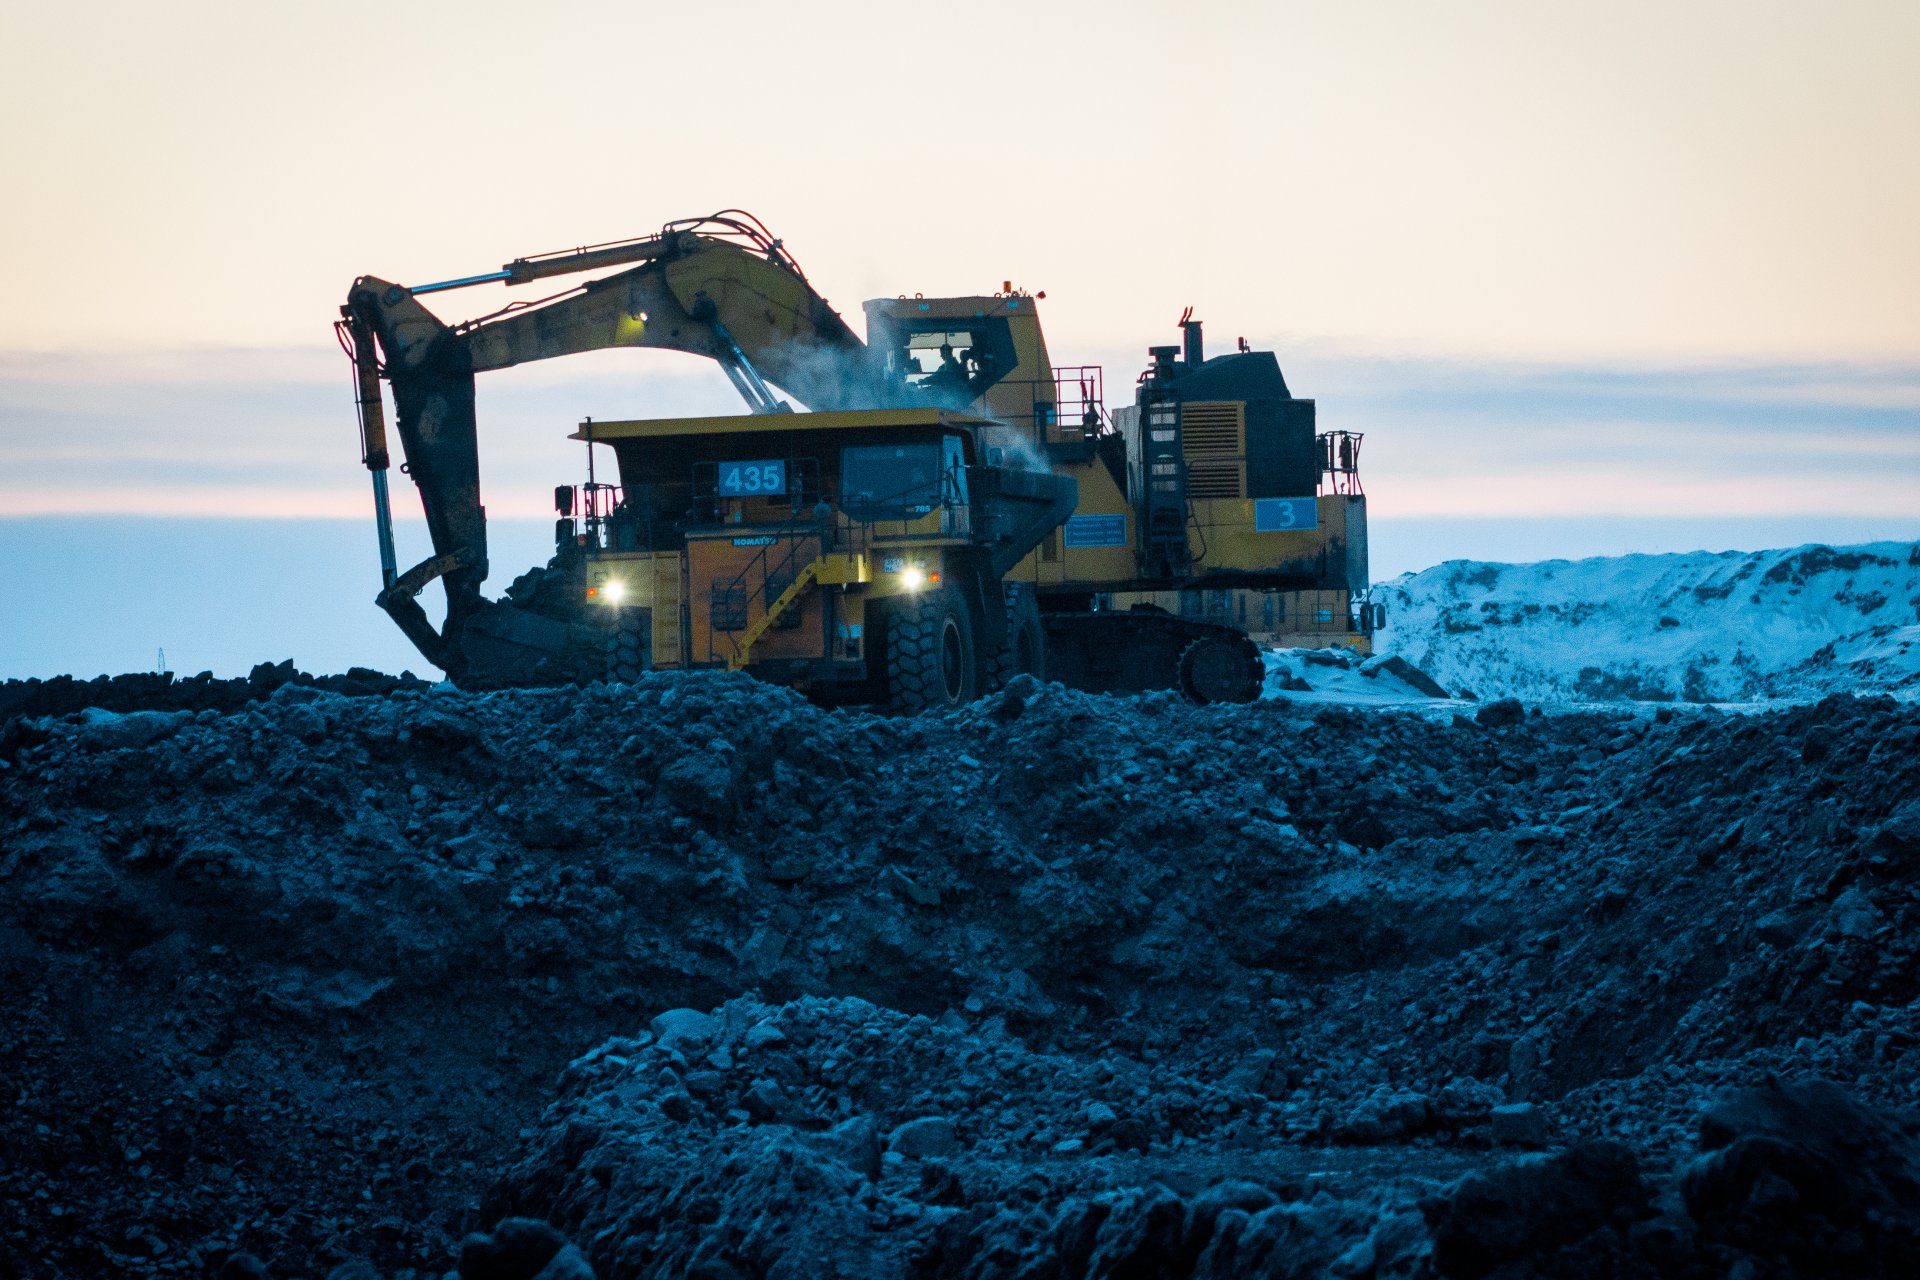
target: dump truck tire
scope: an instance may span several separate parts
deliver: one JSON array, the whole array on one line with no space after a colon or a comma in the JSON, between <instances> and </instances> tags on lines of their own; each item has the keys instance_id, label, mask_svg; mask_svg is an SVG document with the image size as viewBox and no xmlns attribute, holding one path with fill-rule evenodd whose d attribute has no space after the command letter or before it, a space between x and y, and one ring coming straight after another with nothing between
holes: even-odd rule
<instances>
[{"instance_id":1,"label":"dump truck tire","mask_svg":"<svg viewBox=\"0 0 1920 1280\"><path fill-rule=\"evenodd\" d=\"M636 682L647 668L647 639L646 630L647 612L639 609L620 609L616 624L608 636L608 656L606 678L611 681L630 684Z\"/></svg>"},{"instance_id":2,"label":"dump truck tire","mask_svg":"<svg viewBox=\"0 0 1920 1280\"><path fill-rule=\"evenodd\" d=\"M1004 584L1007 613L1006 638L992 657L988 671L988 689L998 689L1016 675L1027 674L1038 680L1046 680L1046 637L1036 598L1030 587L1019 583Z\"/></svg>"},{"instance_id":3,"label":"dump truck tire","mask_svg":"<svg viewBox=\"0 0 1920 1280\"><path fill-rule=\"evenodd\" d=\"M964 595L948 585L897 599L888 622L887 651L889 704L896 710L910 713L932 708L957 707L973 700L980 692L979 630Z\"/></svg>"},{"instance_id":4,"label":"dump truck tire","mask_svg":"<svg viewBox=\"0 0 1920 1280\"><path fill-rule=\"evenodd\" d=\"M1264 672L1257 650L1245 637L1204 636L1191 642L1181 653L1178 666L1178 685L1187 698L1199 704L1248 703L1257 699L1262 687Z\"/></svg>"}]
</instances>

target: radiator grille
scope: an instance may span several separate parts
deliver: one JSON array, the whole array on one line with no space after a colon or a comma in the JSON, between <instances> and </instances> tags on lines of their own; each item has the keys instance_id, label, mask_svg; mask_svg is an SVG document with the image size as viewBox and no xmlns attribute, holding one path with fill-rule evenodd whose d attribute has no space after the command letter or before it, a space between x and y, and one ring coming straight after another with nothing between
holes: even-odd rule
<instances>
[{"instance_id":1,"label":"radiator grille","mask_svg":"<svg viewBox=\"0 0 1920 1280\"><path fill-rule=\"evenodd\" d=\"M1198 499L1233 499L1245 495L1244 458L1244 406L1237 402L1188 402L1181 407L1181 421L1183 450L1188 469L1190 498Z\"/></svg>"},{"instance_id":2,"label":"radiator grille","mask_svg":"<svg viewBox=\"0 0 1920 1280\"><path fill-rule=\"evenodd\" d=\"M1199 455L1224 455L1237 456L1244 453L1243 406L1236 402L1199 402L1182 405L1181 421L1185 456L1190 462Z\"/></svg>"},{"instance_id":3,"label":"radiator grille","mask_svg":"<svg viewBox=\"0 0 1920 1280\"><path fill-rule=\"evenodd\" d=\"M1189 494L1194 499L1238 498L1243 496L1244 488L1241 463L1236 459L1204 459L1191 462L1188 468Z\"/></svg>"}]
</instances>

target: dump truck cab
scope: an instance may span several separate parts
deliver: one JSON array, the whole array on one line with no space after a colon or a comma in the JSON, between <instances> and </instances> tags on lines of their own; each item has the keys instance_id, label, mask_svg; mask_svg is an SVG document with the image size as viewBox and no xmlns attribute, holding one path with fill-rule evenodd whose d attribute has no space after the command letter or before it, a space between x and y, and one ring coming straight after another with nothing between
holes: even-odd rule
<instances>
[{"instance_id":1,"label":"dump truck cab","mask_svg":"<svg viewBox=\"0 0 1920 1280\"><path fill-rule=\"evenodd\" d=\"M556 557L588 618L605 631L610 675L628 679L657 668L746 670L828 702L885 702L907 709L968 701L989 684L1008 633L1001 577L1073 509L1072 480L1004 464L1008 429L967 413L928 408L583 422L572 438L613 453L618 483L589 482L557 491Z\"/></svg>"}]
</instances>

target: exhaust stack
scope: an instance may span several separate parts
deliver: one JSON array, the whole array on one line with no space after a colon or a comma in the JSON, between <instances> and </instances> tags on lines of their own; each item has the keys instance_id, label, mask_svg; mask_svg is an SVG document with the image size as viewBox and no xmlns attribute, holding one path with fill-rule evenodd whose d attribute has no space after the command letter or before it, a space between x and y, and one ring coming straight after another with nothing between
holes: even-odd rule
<instances>
[{"instance_id":1,"label":"exhaust stack","mask_svg":"<svg viewBox=\"0 0 1920 1280\"><path fill-rule=\"evenodd\" d=\"M1202 322L1190 318L1190 312L1188 317L1182 319L1181 324L1184 334L1184 359L1190 371L1198 369L1204 361Z\"/></svg>"}]
</instances>

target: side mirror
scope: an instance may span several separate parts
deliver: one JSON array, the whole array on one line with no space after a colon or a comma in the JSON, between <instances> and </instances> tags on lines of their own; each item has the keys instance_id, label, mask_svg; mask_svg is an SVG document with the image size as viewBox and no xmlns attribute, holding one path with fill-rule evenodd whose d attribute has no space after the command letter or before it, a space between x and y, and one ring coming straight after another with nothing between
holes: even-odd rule
<instances>
[{"instance_id":1,"label":"side mirror","mask_svg":"<svg viewBox=\"0 0 1920 1280\"><path fill-rule=\"evenodd\" d=\"M556 511L563 517L571 517L574 512L574 490L572 486L562 485L554 487L554 503Z\"/></svg>"}]
</instances>

